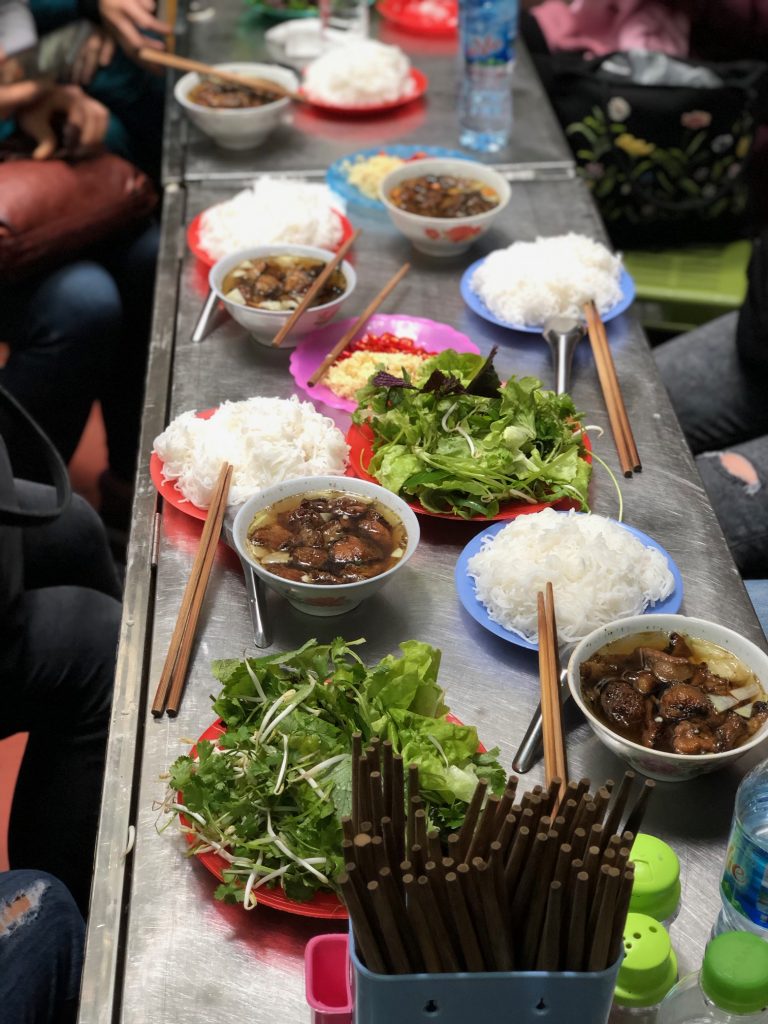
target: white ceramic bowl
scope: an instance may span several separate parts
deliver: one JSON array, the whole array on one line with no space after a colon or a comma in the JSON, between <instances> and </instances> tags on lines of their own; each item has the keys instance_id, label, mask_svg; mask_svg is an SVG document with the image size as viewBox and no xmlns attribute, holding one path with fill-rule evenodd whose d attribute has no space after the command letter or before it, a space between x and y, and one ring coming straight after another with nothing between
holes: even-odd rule
<instances>
[{"instance_id":1,"label":"white ceramic bowl","mask_svg":"<svg viewBox=\"0 0 768 1024\"><path fill-rule=\"evenodd\" d=\"M446 257L463 253L486 232L496 218L508 204L510 197L510 187L505 178L492 168L480 163L452 158L429 158L407 163L391 172L381 181L379 196L394 226L409 239L416 249L429 255ZM471 216L452 218L435 218L407 212L397 207L389 198L391 190L404 180L431 174L448 174L480 181L494 189L499 197L498 205L484 213Z\"/></svg>"},{"instance_id":2,"label":"white ceramic bowl","mask_svg":"<svg viewBox=\"0 0 768 1024\"><path fill-rule=\"evenodd\" d=\"M248 500L237 513L233 529L233 539L239 554L251 565L258 576L270 587L282 595L300 611L316 616L330 616L342 614L353 609L363 600L379 590L408 562L416 549L420 535L418 520L407 504L395 494L373 483L343 476L317 476L300 478L276 484L259 492ZM258 512L280 500L298 493L337 490L372 498L395 513L404 525L407 535L406 552L392 568L373 578L354 583L328 585L294 582L272 574L253 558L246 543L248 528Z\"/></svg>"},{"instance_id":3,"label":"white ceramic bowl","mask_svg":"<svg viewBox=\"0 0 768 1024\"><path fill-rule=\"evenodd\" d=\"M189 99L189 93L202 79L194 72L185 75L177 81L174 91L175 99L185 110L191 121L203 132L224 148L238 150L253 148L259 145L281 120L291 101L286 97L258 107L234 109L215 109L196 104ZM292 91L298 90L299 81L294 73L284 68L269 64L253 63L221 63L214 66L223 70L270 80Z\"/></svg>"},{"instance_id":4,"label":"white ceramic bowl","mask_svg":"<svg viewBox=\"0 0 768 1024\"><path fill-rule=\"evenodd\" d=\"M621 737L600 721L589 708L582 695L580 665L599 649L611 642L630 635L658 631L668 633L673 632L714 643L730 651L755 673L764 688L768 692L768 655L753 643L725 626L697 618L667 614L646 614L621 619L596 629L581 641L572 652L567 671L570 692L597 737L612 751L646 776L666 782L684 781L731 764L768 738L768 723L764 724L749 741L734 750L711 754L687 755L655 751Z\"/></svg>"},{"instance_id":5,"label":"white ceramic bowl","mask_svg":"<svg viewBox=\"0 0 768 1024\"><path fill-rule=\"evenodd\" d=\"M311 246L275 244L249 247L222 258L211 269L209 275L209 286L216 294L234 320L246 328L259 343L270 346L278 331L291 315L291 311L277 311L254 308L227 300L222 290L224 280L229 272L242 261L253 258L283 255L306 256L329 261L335 255L327 250ZM330 322L339 312L356 287L357 278L353 267L344 259L340 267L348 286L343 294L330 302L309 308L301 317L281 347L287 349L295 347L302 336Z\"/></svg>"}]
</instances>

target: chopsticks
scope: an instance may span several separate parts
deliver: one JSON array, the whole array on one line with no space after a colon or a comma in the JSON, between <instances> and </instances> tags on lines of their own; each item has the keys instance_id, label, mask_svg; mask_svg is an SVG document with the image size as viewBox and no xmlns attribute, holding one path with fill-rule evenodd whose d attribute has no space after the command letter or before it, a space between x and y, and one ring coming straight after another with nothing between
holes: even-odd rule
<instances>
[{"instance_id":1,"label":"chopsticks","mask_svg":"<svg viewBox=\"0 0 768 1024\"><path fill-rule=\"evenodd\" d=\"M225 462L221 468L188 582L186 586L161 675L151 709L152 715L159 718L166 709L169 716L174 717L178 714L199 616L211 571L227 505L227 500L233 467Z\"/></svg>"},{"instance_id":2,"label":"chopsticks","mask_svg":"<svg viewBox=\"0 0 768 1024\"><path fill-rule=\"evenodd\" d=\"M275 98L282 98L286 97L298 102L307 102L301 94L285 88L278 83L267 79L255 78L224 70L208 64L166 52L143 47L137 52L138 59L144 62L187 72L195 72L201 75L218 79L223 82L249 89L253 92Z\"/></svg>"},{"instance_id":3,"label":"chopsticks","mask_svg":"<svg viewBox=\"0 0 768 1024\"><path fill-rule=\"evenodd\" d=\"M360 235L360 229L356 229L353 233L343 244L333 258L325 266L322 271L305 294L296 308L275 337L272 343L274 347L279 347L287 337L300 318L309 306L314 298L342 261L351 247Z\"/></svg>"},{"instance_id":4,"label":"chopsticks","mask_svg":"<svg viewBox=\"0 0 768 1024\"><path fill-rule=\"evenodd\" d=\"M589 337L617 451L624 476L631 476L633 472L640 472L642 467L624 402L613 359L607 339L605 327L593 302L588 302L583 308L587 323Z\"/></svg>"},{"instance_id":5,"label":"chopsticks","mask_svg":"<svg viewBox=\"0 0 768 1024\"><path fill-rule=\"evenodd\" d=\"M311 386L315 386L328 369L355 337L358 332L385 299L395 288L410 269L410 263L405 263L392 277L368 305L353 325L342 337L324 359L320 365L309 378L307 383Z\"/></svg>"},{"instance_id":6,"label":"chopsticks","mask_svg":"<svg viewBox=\"0 0 768 1024\"><path fill-rule=\"evenodd\" d=\"M555 779L559 780L557 804L564 796L568 783L566 754L562 726L562 709L560 697L560 671L557 632L552 583L548 582L546 586L546 596L539 591L537 598L538 610L539 667L541 695L542 729L545 766L545 780L550 787Z\"/></svg>"},{"instance_id":7,"label":"chopsticks","mask_svg":"<svg viewBox=\"0 0 768 1024\"><path fill-rule=\"evenodd\" d=\"M589 778L567 784L558 815L559 778L544 791L538 786L514 804L519 779L510 775L502 797L490 793L486 779L479 782L459 832L439 838L429 824L431 810L428 791L421 788L417 766L408 766L406 787L403 761L390 744L374 738L366 742L356 733L352 753L352 817L344 819L344 873L336 878L351 917L358 954L375 973L537 970L597 971L615 963L618 956L635 872L629 858L634 835L626 826L639 823L655 784L648 780L626 816L625 831L620 830L636 775L629 771L615 794L610 780L591 794Z\"/></svg>"}]
</instances>

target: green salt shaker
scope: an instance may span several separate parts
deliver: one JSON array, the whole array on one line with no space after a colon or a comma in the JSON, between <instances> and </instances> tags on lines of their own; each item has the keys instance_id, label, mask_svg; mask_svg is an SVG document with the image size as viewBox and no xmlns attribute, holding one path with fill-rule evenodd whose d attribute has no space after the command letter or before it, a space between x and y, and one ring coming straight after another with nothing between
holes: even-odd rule
<instances>
[{"instance_id":1,"label":"green salt shaker","mask_svg":"<svg viewBox=\"0 0 768 1024\"><path fill-rule=\"evenodd\" d=\"M659 1004L676 982L678 973L677 959L668 934L664 926L654 918L647 915L629 912L624 930L624 958L619 970L609 1024L652 1024L656 1021Z\"/></svg>"},{"instance_id":2,"label":"green salt shaker","mask_svg":"<svg viewBox=\"0 0 768 1024\"><path fill-rule=\"evenodd\" d=\"M635 866L635 876L630 903L630 911L652 917L669 929L679 913L681 891L679 859L671 847L656 837L639 832L632 846L630 857Z\"/></svg>"}]
</instances>

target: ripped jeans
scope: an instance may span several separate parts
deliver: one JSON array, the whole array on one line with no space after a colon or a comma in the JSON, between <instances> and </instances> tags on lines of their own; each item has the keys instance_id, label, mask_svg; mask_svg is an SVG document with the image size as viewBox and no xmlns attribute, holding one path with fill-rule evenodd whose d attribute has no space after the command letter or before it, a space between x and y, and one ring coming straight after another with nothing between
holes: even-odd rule
<instances>
[{"instance_id":1,"label":"ripped jeans","mask_svg":"<svg viewBox=\"0 0 768 1024\"><path fill-rule=\"evenodd\" d=\"M768 578L768 380L765 373L744 365L737 354L735 340L737 314L732 312L656 348L654 354L665 385L734 558L743 577Z\"/></svg>"},{"instance_id":2,"label":"ripped jeans","mask_svg":"<svg viewBox=\"0 0 768 1024\"><path fill-rule=\"evenodd\" d=\"M84 947L84 923L75 903L65 886L51 875L35 871L19 870L0 873L0 1023L5 1024L68 1024L75 1021Z\"/></svg>"}]
</instances>

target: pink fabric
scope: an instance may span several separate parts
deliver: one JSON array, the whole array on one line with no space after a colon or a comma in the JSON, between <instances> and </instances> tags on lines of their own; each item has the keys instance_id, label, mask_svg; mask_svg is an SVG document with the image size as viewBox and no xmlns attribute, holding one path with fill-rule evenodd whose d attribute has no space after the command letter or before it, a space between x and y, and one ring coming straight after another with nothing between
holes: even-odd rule
<instances>
[{"instance_id":1,"label":"pink fabric","mask_svg":"<svg viewBox=\"0 0 768 1024\"><path fill-rule=\"evenodd\" d=\"M651 0L574 0L569 4L559 0L546 0L530 12L535 16L551 50L586 50L594 56L632 49L645 49L680 57L688 56L690 23L686 14Z\"/></svg>"}]
</instances>

